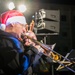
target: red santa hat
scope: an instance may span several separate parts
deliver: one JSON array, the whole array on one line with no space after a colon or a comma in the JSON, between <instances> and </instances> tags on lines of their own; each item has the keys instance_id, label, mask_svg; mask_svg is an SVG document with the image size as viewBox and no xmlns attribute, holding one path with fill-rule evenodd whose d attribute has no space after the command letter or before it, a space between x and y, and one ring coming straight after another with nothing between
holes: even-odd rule
<instances>
[{"instance_id":1,"label":"red santa hat","mask_svg":"<svg viewBox=\"0 0 75 75\"><path fill-rule=\"evenodd\" d=\"M9 11L2 13L0 19L1 24L0 25L0 29L5 30L5 27L13 23L20 23L25 25L26 24L26 20L23 14L17 10L9 10Z\"/></svg>"}]
</instances>

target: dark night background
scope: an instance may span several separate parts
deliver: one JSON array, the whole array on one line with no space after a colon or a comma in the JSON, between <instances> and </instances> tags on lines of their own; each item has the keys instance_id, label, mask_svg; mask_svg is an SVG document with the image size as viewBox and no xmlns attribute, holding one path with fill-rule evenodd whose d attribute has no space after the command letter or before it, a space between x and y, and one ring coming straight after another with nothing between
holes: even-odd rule
<instances>
[{"instance_id":1,"label":"dark night background","mask_svg":"<svg viewBox=\"0 0 75 75\"><path fill-rule=\"evenodd\" d=\"M35 2L48 3L61 4L71 5L75 5L75 4L74 0L32 0L33 2L36 1ZM30 0L30 1L31 1L31 0Z\"/></svg>"}]
</instances>

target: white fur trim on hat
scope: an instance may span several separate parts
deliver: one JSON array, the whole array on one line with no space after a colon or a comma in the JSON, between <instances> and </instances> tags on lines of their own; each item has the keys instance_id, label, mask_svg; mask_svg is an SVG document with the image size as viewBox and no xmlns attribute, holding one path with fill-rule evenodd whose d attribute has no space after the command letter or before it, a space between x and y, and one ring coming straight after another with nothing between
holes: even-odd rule
<instances>
[{"instance_id":1,"label":"white fur trim on hat","mask_svg":"<svg viewBox=\"0 0 75 75\"><path fill-rule=\"evenodd\" d=\"M1 30L5 30L6 26L5 24L0 24L0 28Z\"/></svg>"},{"instance_id":2,"label":"white fur trim on hat","mask_svg":"<svg viewBox=\"0 0 75 75\"><path fill-rule=\"evenodd\" d=\"M17 23L17 22L25 25L26 24L26 20L24 16L13 16L15 17L8 18L6 22L6 26L12 23Z\"/></svg>"}]
</instances>

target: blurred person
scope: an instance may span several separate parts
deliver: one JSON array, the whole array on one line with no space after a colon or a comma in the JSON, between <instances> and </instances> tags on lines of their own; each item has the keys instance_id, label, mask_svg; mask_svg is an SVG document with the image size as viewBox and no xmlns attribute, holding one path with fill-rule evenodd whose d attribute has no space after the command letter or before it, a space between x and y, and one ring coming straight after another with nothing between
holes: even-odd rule
<instances>
[{"instance_id":1,"label":"blurred person","mask_svg":"<svg viewBox=\"0 0 75 75\"><path fill-rule=\"evenodd\" d=\"M33 26L32 22L30 25L30 29L28 31L28 26L26 22L26 20L23 14L20 12L16 10L11 10L7 11L1 14L0 21L1 23L0 28L3 30L0 30L0 67L3 71L5 74L6 75L20 75L18 74L23 75L27 75L28 73L28 71L27 71L29 67L30 67L33 62L34 57L35 59L36 54L40 53L39 52L37 48L38 48L38 46L25 36L22 36L22 34L24 34L28 35L32 38L36 40L37 40L37 39L33 31L31 30L33 30L32 26L33 28L32 24Z\"/></svg>"}]
</instances>

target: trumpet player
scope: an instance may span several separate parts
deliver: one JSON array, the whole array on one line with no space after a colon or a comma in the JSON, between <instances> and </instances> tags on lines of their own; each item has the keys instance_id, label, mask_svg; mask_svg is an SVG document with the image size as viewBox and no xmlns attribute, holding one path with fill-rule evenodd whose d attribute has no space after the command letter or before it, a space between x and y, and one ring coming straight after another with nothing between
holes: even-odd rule
<instances>
[{"instance_id":1,"label":"trumpet player","mask_svg":"<svg viewBox=\"0 0 75 75\"><path fill-rule=\"evenodd\" d=\"M27 26L28 28L28 26L26 22L26 20L23 14L20 12L16 10L11 10L7 11L1 14L0 19L1 24L0 27L1 31L0 29L0 67L3 71L5 75L20 75L18 74L23 75L27 75L28 71L28 69L33 62L32 58L34 57L35 57L36 54L39 53L38 49L36 48L40 47L34 43L29 39L27 37L23 37L23 40L22 37L22 33L25 34L29 35L30 37L37 40L36 36L35 35L32 30L33 30L33 20L32 23L30 25L30 29L28 30ZM29 52L28 51L29 49L33 51ZM33 57L32 56L33 54Z\"/></svg>"}]
</instances>

